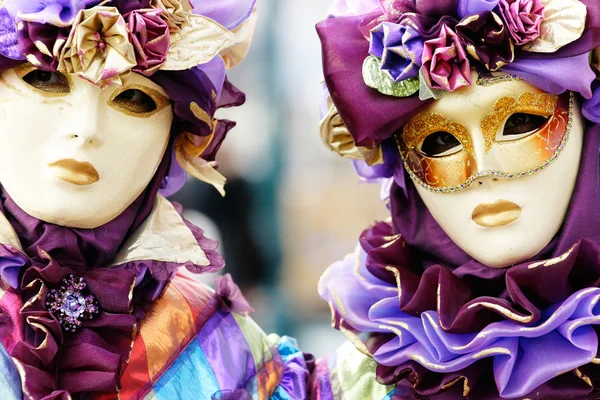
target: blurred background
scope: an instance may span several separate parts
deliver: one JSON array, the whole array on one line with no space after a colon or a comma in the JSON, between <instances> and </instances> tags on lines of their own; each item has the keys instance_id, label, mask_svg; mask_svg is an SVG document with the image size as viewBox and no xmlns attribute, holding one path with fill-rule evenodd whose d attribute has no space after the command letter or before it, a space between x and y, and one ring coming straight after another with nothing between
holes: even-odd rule
<instances>
[{"instance_id":1,"label":"blurred background","mask_svg":"<svg viewBox=\"0 0 600 400\"><path fill-rule=\"evenodd\" d=\"M332 328L329 307L318 295L318 279L328 266L353 251L361 232L376 220L386 218L386 210L379 196L379 185L360 184L350 162L328 151L322 143L319 134L319 108L323 98L320 44L314 27L317 22L325 18L329 2L320 0L258 0L259 20L254 42L247 59L229 74L230 80L247 94L247 104L240 108L221 112L216 116L237 121L238 125L230 134L219 154L220 171L228 178L227 195L224 199L212 187L191 179L181 192L170 198L183 204L187 217L206 231L209 237L218 239L227 264L225 272L231 273L256 311L253 316L265 331L297 337L303 350L321 356L330 352L345 339L342 334Z\"/></svg>"}]
</instances>

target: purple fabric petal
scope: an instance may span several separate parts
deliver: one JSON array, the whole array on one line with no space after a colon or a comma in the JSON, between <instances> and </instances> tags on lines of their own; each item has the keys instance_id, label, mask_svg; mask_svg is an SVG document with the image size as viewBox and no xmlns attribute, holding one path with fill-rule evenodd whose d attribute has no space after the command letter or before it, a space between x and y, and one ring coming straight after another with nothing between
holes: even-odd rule
<instances>
[{"instance_id":1,"label":"purple fabric petal","mask_svg":"<svg viewBox=\"0 0 600 400\"><path fill-rule=\"evenodd\" d=\"M446 15L456 15L457 7L459 0L437 0L433 1L411 0L380 0L382 7L388 14L415 13L432 17L438 17Z\"/></svg>"},{"instance_id":2,"label":"purple fabric petal","mask_svg":"<svg viewBox=\"0 0 600 400\"><path fill-rule=\"evenodd\" d=\"M129 38L134 47L137 64L132 70L148 76L153 74L165 63L170 44L170 33L169 26L163 18L164 11L160 9L144 9L132 11L124 16L129 32Z\"/></svg>"},{"instance_id":3,"label":"purple fabric petal","mask_svg":"<svg viewBox=\"0 0 600 400\"><path fill-rule=\"evenodd\" d=\"M221 308L227 312L234 312L243 315L248 315L254 312L254 310L250 305L241 292L240 288L234 282L230 274L225 274L224 276L215 278L215 291L221 303Z\"/></svg>"},{"instance_id":4,"label":"purple fabric petal","mask_svg":"<svg viewBox=\"0 0 600 400\"><path fill-rule=\"evenodd\" d=\"M471 78L470 63L466 51L457 35L449 26L445 25L442 29L438 38L429 40L425 42L422 61L423 65L422 71L426 82L429 87L435 90L439 90L454 91L462 87L471 85Z\"/></svg>"},{"instance_id":5,"label":"purple fabric petal","mask_svg":"<svg viewBox=\"0 0 600 400\"><path fill-rule=\"evenodd\" d=\"M219 56L215 56L212 60L205 64L198 65L196 68L206 74L212 83L216 91L218 97L220 100L226 77L226 68L224 60Z\"/></svg>"},{"instance_id":6,"label":"purple fabric petal","mask_svg":"<svg viewBox=\"0 0 600 400\"><path fill-rule=\"evenodd\" d=\"M589 100L592 96L591 86L596 76L589 63L589 53L585 53L578 56L566 58L537 59L529 58L518 58L512 63L503 67L500 71L510 74L516 75L526 80L535 86L549 93L555 94L559 94L569 90L580 93L585 98ZM578 71L575 76L572 71Z\"/></svg>"},{"instance_id":7,"label":"purple fabric petal","mask_svg":"<svg viewBox=\"0 0 600 400\"><path fill-rule=\"evenodd\" d=\"M371 55L381 58L381 69L389 72L393 79L397 82L418 76L423 54L424 41L420 34L412 26L396 24L389 22L384 22L371 31L371 45L369 51Z\"/></svg>"},{"instance_id":8,"label":"purple fabric petal","mask_svg":"<svg viewBox=\"0 0 600 400\"><path fill-rule=\"evenodd\" d=\"M166 71L160 70L149 77L149 78L162 87L174 103L173 108L176 117L172 128L174 132L189 132L196 135L203 136L209 136L213 132L212 121L203 120L199 119L191 109L190 104L194 102L212 118L217 108L217 100L212 98L211 93L215 90L211 81L205 73L195 68L191 70L177 71Z\"/></svg>"},{"instance_id":9,"label":"purple fabric petal","mask_svg":"<svg viewBox=\"0 0 600 400\"><path fill-rule=\"evenodd\" d=\"M471 15L478 14L487 11L492 11L496 7L500 0L458 0L458 15L461 19Z\"/></svg>"},{"instance_id":10,"label":"purple fabric petal","mask_svg":"<svg viewBox=\"0 0 600 400\"><path fill-rule=\"evenodd\" d=\"M14 19L9 14L7 8L0 8L0 55L16 60L24 60L25 58L21 53L18 46L17 33L16 25Z\"/></svg>"},{"instance_id":11,"label":"purple fabric petal","mask_svg":"<svg viewBox=\"0 0 600 400\"><path fill-rule=\"evenodd\" d=\"M596 124L600 124L600 82L595 82L593 86L593 95L590 99L584 100L582 107L582 112L585 118L592 122Z\"/></svg>"},{"instance_id":12,"label":"purple fabric petal","mask_svg":"<svg viewBox=\"0 0 600 400\"><path fill-rule=\"evenodd\" d=\"M464 19L456 26L456 31L471 56L479 63L484 65L487 70L494 71L498 70L502 66L512 62L515 56L514 48L509 31L501 19L496 13L489 11L484 12Z\"/></svg>"},{"instance_id":13,"label":"purple fabric petal","mask_svg":"<svg viewBox=\"0 0 600 400\"><path fill-rule=\"evenodd\" d=\"M177 160L176 154L171 144L170 148L171 160L169 170L166 176L163 180L163 182L159 191L163 196L168 197L173 195L183 188L187 180L187 173L181 166Z\"/></svg>"},{"instance_id":14,"label":"purple fabric petal","mask_svg":"<svg viewBox=\"0 0 600 400\"><path fill-rule=\"evenodd\" d=\"M61 40L65 43L70 33L70 27L57 27L53 25L30 22L22 22L22 28L18 32L19 49L21 53L33 58L39 63L38 68L49 71L56 71L60 59L53 54L49 55L46 51L48 49L54 49L57 40Z\"/></svg>"},{"instance_id":15,"label":"purple fabric petal","mask_svg":"<svg viewBox=\"0 0 600 400\"><path fill-rule=\"evenodd\" d=\"M205 16L214 20L230 30L234 29L243 23L247 19L248 19L254 8L257 0L190 0L193 7L193 13Z\"/></svg>"},{"instance_id":16,"label":"purple fabric petal","mask_svg":"<svg viewBox=\"0 0 600 400\"><path fill-rule=\"evenodd\" d=\"M397 168L401 166L399 154L393 141L390 143L389 141L382 144L384 163L382 164L371 166L367 165L363 160L351 160L354 168L362 181L370 183L378 182L381 179L393 177Z\"/></svg>"},{"instance_id":17,"label":"purple fabric petal","mask_svg":"<svg viewBox=\"0 0 600 400\"><path fill-rule=\"evenodd\" d=\"M19 286L19 275L22 268L28 264L27 258L22 253L11 247L7 246L0 246L0 278L9 284L12 288L17 289Z\"/></svg>"},{"instance_id":18,"label":"purple fabric petal","mask_svg":"<svg viewBox=\"0 0 600 400\"><path fill-rule=\"evenodd\" d=\"M70 25L79 11L90 5L98 3L98 0L5 0L5 5L10 15L16 20L19 13L27 16L27 21L42 23L55 23L60 21L64 25Z\"/></svg>"},{"instance_id":19,"label":"purple fabric petal","mask_svg":"<svg viewBox=\"0 0 600 400\"><path fill-rule=\"evenodd\" d=\"M540 29L544 16L544 6L541 0L501 0L499 4L499 9L509 32L516 45L520 46L530 42L538 38L540 34Z\"/></svg>"}]
</instances>

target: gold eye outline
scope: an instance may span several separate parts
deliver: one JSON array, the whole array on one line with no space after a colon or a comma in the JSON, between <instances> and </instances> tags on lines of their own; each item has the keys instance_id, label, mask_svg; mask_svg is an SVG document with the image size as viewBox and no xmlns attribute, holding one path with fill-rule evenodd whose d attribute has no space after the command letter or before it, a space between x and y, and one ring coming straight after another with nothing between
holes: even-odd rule
<instances>
[{"instance_id":1,"label":"gold eye outline","mask_svg":"<svg viewBox=\"0 0 600 400\"><path fill-rule=\"evenodd\" d=\"M496 140L507 121L514 113L525 113L545 117L551 119L555 112L559 99L559 95L552 95L544 92L537 94L525 92L517 97L507 96L499 98L494 106L494 111L484 117L481 123L481 127L485 142L486 153L490 151L495 144L504 144L510 142L505 140L501 141Z\"/></svg>"},{"instance_id":2,"label":"gold eye outline","mask_svg":"<svg viewBox=\"0 0 600 400\"><path fill-rule=\"evenodd\" d=\"M21 81L28 89L37 93L44 97L50 98L63 97L69 95L73 90L74 85L71 76L57 71L45 71L40 69L36 67L30 63L25 63L18 66L13 69L16 75ZM65 81L65 85L69 86L68 87L68 91L48 91L35 86L25 80L25 77L35 71L41 71L50 73L55 74L59 74Z\"/></svg>"},{"instance_id":3,"label":"gold eye outline","mask_svg":"<svg viewBox=\"0 0 600 400\"><path fill-rule=\"evenodd\" d=\"M132 117L139 118L148 118L161 111L168 106L172 105L172 100L155 89L139 84L128 84L120 88L120 90L113 93L107 104L112 108L119 112ZM147 112L140 113L117 104L116 99L122 94L129 90L139 90L153 100L156 106L154 110Z\"/></svg>"},{"instance_id":4,"label":"gold eye outline","mask_svg":"<svg viewBox=\"0 0 600 400\"><path fill-rule=\"evenodd\" d=\"M436 132L447 132L456 138L463 146L459 151L465 150L471 154L474 153L472 142L467 128L460 124L456 123L442 115L437 113L431 113L426 111L418 114L407 123L401 133L398 133L399 139L409 148L426 157L430 157L420 151L422 145L425 139ZM455 154L453 153L447 155Z\"/></svg>"},{"instance_id":5,"label":"gold eye outline","mask_svg":"<svg viewBox=\"0 0 600 400\"><path fill-rule=\"evenodd\" d=\"M463 150L464 146L462 142L455 136L452 133L444 131L437 131L433 132L427 136L415 147L415 151L416 151L421 155L427 158L435 159L438 158L442 158L456 154ZM424 151L423 148L429 139L443 139L447 135L456 141L456 144L452 147L438 154L429 154Z\"/></svg>"},{"instance_id":6,"label":"gold eye outline","mask_svg":"<svg viewBox=\"0 0 600 400\"><path fill-rule=\"evenodd\" d=\"M513 142L524 139L541 131L552 121L553 115L550 116L540 113L541 114L515 111L514 113L507 117L504 123L498 131L495 141L498 144L503 144ZM538 127L522 133L505 135L507 125L512 118L517 116L522 115L534 119L530 123L535 125L543 119L543 122Z\"/></svg>"}]
</instances>

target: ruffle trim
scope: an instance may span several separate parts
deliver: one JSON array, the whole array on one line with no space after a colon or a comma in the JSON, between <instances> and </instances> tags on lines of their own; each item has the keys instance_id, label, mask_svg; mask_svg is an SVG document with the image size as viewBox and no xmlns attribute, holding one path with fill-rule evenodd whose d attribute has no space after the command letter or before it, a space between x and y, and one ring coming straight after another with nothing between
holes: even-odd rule
<instances>
[{"instance_id":1,"label":"ruffle trim","mask_svg":"<svg viewBox=\"0 0 600 400\"><path fill-rule=\"evenodd\" d=\"M384 384L395 384L411 377L416 388L438 380L437 390L420 390L419 395L439 394L449 388L452 381L466 380L463 392L468 392L483 379L497 387L499 395L507 399L523 396L560 375L569 372L586 385L588 394L594 385L579 368L597 362L598 338L595 327L600 321L598 278L598 250L593 243L583 240L562 256L552 260L515 266L498 278L488 281L469 276L459 277L440 264L421 273L401 235L394 235L390 224L380 223L364 232L354 254L335 264L325 273L320 283L319 293L332 307L335 326L346 334L360 350L373 357L380 366L378 376ZM480 297L478 293L494 293L494 288L499 297ZM356 333L369 333L369 339L363 342ZM467 377L465 371L476 370L479 377ZM489 368L482 368L481 363L489 363ZM503 280L504 290L498 287Z\"/></svg>"}]
</instances>

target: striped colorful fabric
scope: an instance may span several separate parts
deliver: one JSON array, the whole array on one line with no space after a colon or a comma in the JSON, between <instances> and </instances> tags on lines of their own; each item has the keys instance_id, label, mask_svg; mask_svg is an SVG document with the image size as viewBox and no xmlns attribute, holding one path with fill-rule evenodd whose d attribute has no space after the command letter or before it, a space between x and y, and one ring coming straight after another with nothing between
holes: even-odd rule
<instances>
[{"instance_id":1,"label":"striped colorful fabric","mask_svg":"<svg viewBox=\"0 0 600 400\"><path fill-rule=\"evenodd\" d=\"M121 378L121 389L118 395L119 400L226 399L277 400L298 400L306 398L306 382L308 375L303 355L297 348L294 340L286 337L267 336L252 319L220 310L220 304L213 291L204 285L188 277L178 275L171 283L164 295L153 303L153 307L141 324L139 333L134 340L129 362ZM7 355L0 367L4 380L0 382L0 393L3 399L17 399L22 397L15 387L15 379L20 382L14 366ZM111 395L94 395L94 399L106 400L115 398ZM0 302L14 302L9 293Z\"/></svg>"}]
</instances>

